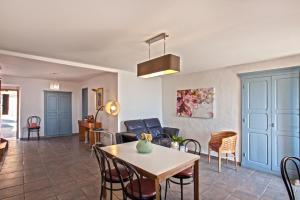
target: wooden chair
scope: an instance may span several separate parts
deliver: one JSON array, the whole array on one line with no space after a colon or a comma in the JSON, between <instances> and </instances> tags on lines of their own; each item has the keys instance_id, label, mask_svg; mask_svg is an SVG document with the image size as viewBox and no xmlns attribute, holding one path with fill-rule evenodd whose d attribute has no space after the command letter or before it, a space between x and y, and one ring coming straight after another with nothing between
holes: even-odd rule
<instances>
[{"instance_id":1,"label":"wooden chair","mask_svg":"<svg viewBox=\"0 0 300 200\"><path fill-rule=\"evenodd\" d=\"M235 163L236 171L237 169L236 149L237 135L237 133L232 131L222 131L220 132L214 132L211 134L211 138L208 144L208 161L210 164L211 157L210 159L210 154L211 150L217 152L218 154L218 172L221 172L221 161L222 157L221 155L225 153L226 155L226 160L228 165L228 153L233 154Z\"/></svg>"},{"instance_id":2,"label":"wooden chair","mask_svg":"<svg viewBox=\"0 0 300 200\"><path fill-rule=\"evenodd\" d=\"M290 200L296 200L293 188L293 181L290 179L298 180L299 182L300 178L300 158L294 157L290 157L286 156L281 160L281 164L280 166L281 170L281 174L282 178L287 190L289 197ZM289 173L288 171L289 168Z\"/></svg>"},{"instance_id":3,"label":"wooden chair","mask_svg":"<svg viewBox=\"0 0 300 200\"><path fill-rule=\"evenodd\" d=\"M30 139L30 135L31 131L36 131L37 133L38 141L40 138L39 132L40 130L40 126L41 118L37 116L30 116L27 120L28 137L28 141Z\"/></svg>"},{"instance_id":4,"label":"wooden chair","mask_svg":"<svg viewBox=\"0 0 300 200\"><path fill-rule=\"evenodd\" d=\"M190 167L186 169L177 174L176 174L171 178L166 180L165 193L165 200L166 200L167 196L167 188L170 187L170 182L175 184L180 185L181 196L181 200L183 200L183 186L186 185L193 183L194 179L194 171L193 167ZM179 146L179 150L181 150L181 147L184 147L184 150L189 153L190 153L201 156L201 146L199 142L193 139L186 139L182 141Z\"/></svg>"},{"instance_id":5,"label":"wooden chair","mask_svg":"<svg viewBox=\"0 0 300 200\"><path fill-rule=\"evenodd\" d=\"M113 184L120 184L122 180L123 181L125 182L129 180L130 175L124 169L120 169L118 172L115 168L112 168L112 165L109 159L104 151L100 149L100 145L93 145L93 149L99 166L101 177L101 183L100 200L104 197L106 200L106 190L110 190L110 199L112 200L112 196L113 196L112 192L115 191L119 191L123 189L121 188L115 188L114 189ZM120 173L121 179L119 178L119 174L117 173ZM109 183L109 186L107 186L107 183Z\"/></svg>"},{"instance_id":6,"label":"wooden chair","mask_svg":"<svg viewBox=\"0 0 300 200\"><path fill-rule=\"evenodd\" d=\"M126 162L122 160L115 157L114 159L113 157L113 163L115 167L117 170L123 191L123 199L125 200L128 198L134 200L154 200L156 196L155 184L154 180L148 179L150 178L145 178L139 174L133 166ZM125 182L122 176L122 170L126 169L124 170L126 170L128 174L132 174L129 179L129 183L125 185Z\"/></svg>"}]
</instances>

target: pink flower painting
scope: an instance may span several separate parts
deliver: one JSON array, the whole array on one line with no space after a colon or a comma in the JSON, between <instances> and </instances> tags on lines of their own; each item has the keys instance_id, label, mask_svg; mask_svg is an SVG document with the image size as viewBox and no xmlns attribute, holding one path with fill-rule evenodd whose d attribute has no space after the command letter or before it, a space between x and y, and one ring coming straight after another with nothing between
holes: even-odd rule
<instances>
[{"instance_id":1,"label":"pink flower painting","mask_svg":"<svg viewBox=\"0 0 300 200\"><path fill-rule=\"evenodd\" d=\"M184 117L208 118L213 118L214 116L213 103L214 105L214 88L203 88L199 89L195 89L179 90L177 92L177 116Z\"/></svg>"}]
</instances>

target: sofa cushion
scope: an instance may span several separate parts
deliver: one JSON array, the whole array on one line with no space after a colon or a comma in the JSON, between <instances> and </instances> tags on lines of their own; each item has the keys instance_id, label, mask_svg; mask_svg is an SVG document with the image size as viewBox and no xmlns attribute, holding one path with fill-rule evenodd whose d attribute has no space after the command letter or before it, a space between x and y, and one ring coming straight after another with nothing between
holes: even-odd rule
<instances>
[{"instance_id":1,"label":"sofa cushion","mask_svg":"<svg viewBox=\"0 0 300 200\"><path fill-rule=\"evenodd\" d=\"M146 127L148 128L161 127L161 124L158 118L148 118L150 119L145 119L143 120L145 124Z\"/></svg>"},{"instance_id":2,"label":"sofa cushion","mask_svg":"<svg viewBox=\"0 0 300 200\"><path fill-rule=\"evenodd\" d=\"M149 119L144 119L145 125L148 130L148 132L149 132L154 136L152 137L156 137L159 134L163 133L163 128L161 126L160 122L158 118L151 118Z\"/></svg>"},{"instance_id":3,"label":"sofa cushion","mask_svg":"<svg viewBox=\"0 0 300 200\"><path fill-rule=\"evenodd\" d=\"M128 132L133 132L137 134L135 135L139 135L144 132L148 132L148 131L143 120L127 120L129 121L125 121L124 123L126 127Z\"/></svg>"}]
</instances>

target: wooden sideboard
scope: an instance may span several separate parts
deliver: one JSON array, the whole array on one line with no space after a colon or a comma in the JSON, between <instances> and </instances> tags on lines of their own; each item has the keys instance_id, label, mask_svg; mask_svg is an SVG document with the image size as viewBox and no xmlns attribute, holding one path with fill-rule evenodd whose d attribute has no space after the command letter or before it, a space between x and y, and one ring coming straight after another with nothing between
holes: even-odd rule
<instances>
[{"instance_id":1,"label":"wooden sideboard","mask_svg":"<svg viewBox=\"0 0 300 200\"><path fill-rule=\"evenodd\" d=\"M95 128L102 128L102 124L100 122L96 122L96 126L94 123L95 122L89 122L85 120L78 120L79 130L79 140L80 142L84 142L85 140L85 133L88 132L89 144L92 145L95 143L94 135L93 130Z\"/></svg>"}]
</instances>

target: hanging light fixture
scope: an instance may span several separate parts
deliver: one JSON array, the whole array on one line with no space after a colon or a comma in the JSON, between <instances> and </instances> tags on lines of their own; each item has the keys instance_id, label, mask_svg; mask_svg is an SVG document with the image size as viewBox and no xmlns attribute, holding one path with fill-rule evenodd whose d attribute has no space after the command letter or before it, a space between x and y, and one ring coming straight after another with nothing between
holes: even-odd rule
<instances>
[{"instance_id":1,"label":"hanging light fixture","mask_svg":"<svg viewBox=\"0 0 300 200\"><path fill-rule=\"evenodd\" d=\"M59 90L60 88L59 82L51 82L50 85L50 90Z\"/></svg>"},{"instance_id":2,"label":"hanging light fixture","mask_svg":"<svg viewBox=\"0 0 300 200\"><path fill-rule=\"evenodd\" d=\"M60 88L59 82L57 81L52 81L54 82L50 82L50 90L59 90ZM50 73L53 75L54 79L56 79L56 77L57 73Z\"/></svg>"},{"instance_id":3,"label":"hanging light fixture","mask_svg":"<svg viewBox=\"0 0 300 200\"><path fill-rule=\"evenodd\" d=\"M145 62L139 63L137 66L137 77L148 78L163 75L171 74L175 73L180 72L180 57L176 56L177 55L169 54L165 55L165 50L166 44L165 46L165 41L168 36L166 33L162 33L149 39L145 41L148 44L149 48L149 60ZM151 53L150 49L150 45L155 42L156 42L163 39L164 41L164 54L163 56L152 59L150 59L150 53Z\"/></svg>"}]
</instances>

